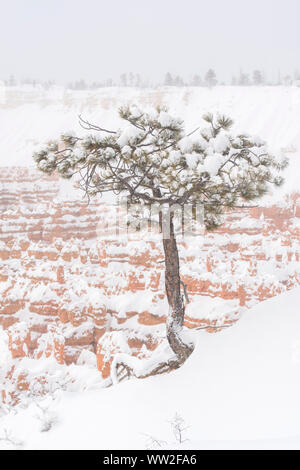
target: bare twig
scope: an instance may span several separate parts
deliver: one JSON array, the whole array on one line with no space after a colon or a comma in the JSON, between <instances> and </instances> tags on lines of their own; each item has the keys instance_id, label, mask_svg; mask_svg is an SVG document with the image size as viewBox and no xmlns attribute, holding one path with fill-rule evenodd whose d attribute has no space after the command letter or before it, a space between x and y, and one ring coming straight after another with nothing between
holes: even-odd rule
<instances>
[{"instance_id":1,"label":"bare twig","mask_svg":"<svg viewBox=\"0 0 300 470\"><path fill-rule=\"evenodd\" d=\"M79 114L79 123L81 126L83 128L87 130L92 130L101 131L112 134L116 134L116 131L111 131L104 128L102 128L96 125L89 122L90 121L84 120Z\"/></svg>"},{"instance_id":2,"label":"bare twig","mask_svg":"<svg viewBox=\"0 0 300 470\"><path fill-rule=\"evenodd\" d=\"M187 291L187 287L186 283L184 283L180 278L180 283L183 287L184 293L185 298L187 303L189 303L189 299Z\"/></svg>"},{"instance_id":3,"label":"bare twig","mask_svg":"<svg viewBox=\"0 0 300 470\"><path fill-rule=\"evenodd\" d=\"M235 322L231 324L225 324L217 326L209 325L204 326L202 327L198 327L193 330L199 330L211 328L212 329L218 329L223 328L232 327Z\"/></svg>"}]
</instances>

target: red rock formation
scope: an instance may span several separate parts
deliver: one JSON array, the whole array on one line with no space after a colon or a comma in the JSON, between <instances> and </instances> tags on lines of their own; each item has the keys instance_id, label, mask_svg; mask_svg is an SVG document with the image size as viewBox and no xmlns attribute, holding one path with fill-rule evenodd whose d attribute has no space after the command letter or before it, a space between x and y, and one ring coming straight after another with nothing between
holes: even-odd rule
<instances>
[{"instance_id":1,"label":"red rock formation","mask_svg":"<svg viewBox=\"0 0 300 470\"><path fill-rule=\"evenodd\" d=\"M30 332L28 327L25 322L19 322L19 323L12 325L8 330L9 343L9 347L13 359L16 358L25 357L28 355L30 342Z\"/></svg>"},{"instance_id":2,"label":"red rock formation","mask_svg":"<svg viewBox=\"0 0 300 470\"><path fill-rule=\"evenodd\" d=\"M43 334L38 340L38 346L35 352L35 357L38 359L42 357L46 357L47 358L52 356L56 359L59 364L64 364L64 353L65 339L59 332L55 325L49 325L47 333Z\"/></svg>"},{"instance_id":3,"label":"red rock formation","mask_svg":"<svg viewBox=\"0 0 300 470\"><path fill-rule=\"evenodd\" d=\"M97 201L90 205L82 201L55 201L58 191L58 181L31 170L14 168L1 170L0 213L0 324L11 331L20 327L22 321L26 321L28 331L24 339L10 333L10 346L15 358L28 354L35 357L42 357L41 344L45 344L45 356L53 354L60 364L75 362L83 349L97 353L98 367L104 370L103 377L108 375L109 361L104 361L103 345L113 343L114 332L122 331L132 354L141 354L142 349L153 350L158 344L156 338L163 334L166 307L159 303L164 299L163 255L160 242L154 238L147 240L130 233L129 238L113 237L113 228L106 222L114 217L112 209ZM228 213L225 224L216 232L197 239L179 241L182 274L191 302L198 296L231 300L244 307L251 302L264 300L300 283L300 203L299 194L286 200L285 207L265 207ZM236 321L238 310L229 317L220 313L221 322L204 311L195 318L187 314L185 323L188 328L206 327L211 332L219 331L219 325ZM62 340L52 339L57 333Z\"/></svg>"},{"instance_id":4,"label":"red rock formation","mask_svg":"<svg viewBox=\"0 0 300 470\"><path fill-rule=\"evenodd\" d=\"M118 353L130 353L128 345L122 333L123 332L116 332L105 333L99 341L97 347L97 353L96 351L97 359L97 369L101 372L103 379L109 378L110 374L110 369L114 356Z\"/></svg>"}]
</instances>

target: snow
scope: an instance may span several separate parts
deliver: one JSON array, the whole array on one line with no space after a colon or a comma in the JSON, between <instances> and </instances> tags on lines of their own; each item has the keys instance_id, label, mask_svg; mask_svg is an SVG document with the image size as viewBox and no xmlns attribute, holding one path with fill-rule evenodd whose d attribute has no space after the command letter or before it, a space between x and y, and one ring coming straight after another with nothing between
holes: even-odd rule
<instances>
[{"instance_id":1,"label":"snow","mask_svg":"<svg viewBox=\"0 0 300 470\"><path fill-rule=\"evenodd\" d=\"M171 374L139 381L134 380L106 389L96 366L96 355L87 349L82 351L75 366L58 365L53 358L42 357L39 361L27 358L16 362L15 376L22 371L32 374L44 374L50 383L45 399L30 396L12 411L0 406L0 448L11 445L1 439L7 429L22 448L104 448L142 448L146 446L146 434L168 442L172 446L168 421L178 412L189 427L187 448L300 448L299 418L300 366L300 314L297 310L300 298L300 289L296 289L256 306L245 314L238 301L195 295L186 310L186 317L220 322L241 317L239 322L217 334L208 334L202 331L186 331L197 343L196 350L181 369ZM78 114L108 128L117 129L120 123L116 113L120 105L135 101L143 107L145 103L169 105L171 116L180 116L186 121L187 131L197 128L205 111L228 113L235 121L234 131L258 135L267 140L273 152L290 156L290 165L286 171L286 184L275 194L279 204L286 205L283 193L299 189L300 130L297 124L300 113L300 90L292 87L216 87L210 90L203 88L171 88L158 90L106 89L90 92L38 92L35 97L26 95L25 90L16 90L18 99L13 95L0 97L0 166L32 165L31 154L40 143L59 134L70 127L83 132L76 123ZM230 243L248 246L249 235L217 235L213 239L206 236L205 243L215 245L214 259L217 263L212 272L203 273L203 259L197 258L192 263L182 262L182 274L211 281L212 285L227 281L235 289L242 283L254 289L256 285L280 290L299 269L299 262L284 263L288 252L280 238L261 243L261 249L268 259L259 261L258 274L250 278L246 262L236 259L236 276L228 270L222 256L221 247ZM110 262L104 282L113 294L108 296L82 279L75 286L68 280L70 288L64 304L71 312L84 305L117 311L120 318L126 318L127 311L144 312L160 317L167 311L166 299L153 300L153 292L122 293L130 266L126 258ZM181 141L179 147L183 151L189 168L196 168L199 173L207 171L214 177L222 163L222 154L228 143L227 136L221 133L212 142L211 154L202 165L192 152L193 143L198 141L205 147L206 141L196 134ZM7 298L17 300L26 294L32 302L58 302L57 292L41 282L31 291L28 281L17 281ZM164 325L148 326L137 324L137 317L131 317L126 324L138 339L150 333L159 340L164 337ZM7 335L0 327L0 380L11 363ZM22 322L9 332L25 339L27 322L40 322L40 316L23 311L17 316ZM142 251L143 244L138 242L123 246L109 246L108 255L135 255ZM64 326L64 338L85 336L94 325L86 322L76 328ZM43 267L28 269L28 275L56 279L56 272L51 272L51 264L43 260ZM245 219L232 222L231 229L250 229L263 226L264 220ZM139 130L131 127L120 133L119 142L122 146L132 143L139 136ZM71 182L62 182L59 196L62 200L78 196ZM41 432L41 406L46 408L52 423L48 432ZM204 241L200 239L181 252L197 255ZM161 112L158 117L162 125L172 124L173 120L168 113ZM119 350L126 351L121 332L114 332ZM136 268L147 286L150 281L149 272ZM179 158L181 152L171 152L166 166ZM0 286L2 295L13 283L10 279ZM78 251L78 247L69 243L61 252ZM12 260L8 267L15 271L19 269L19 260ZM160 353L160 346L148 362L149 367ZM72 225L73 215L64 215L64 220ZM36 244L36 250L43 252L47 249L43 244ZM17 208L12 207L5 214L17 215ZM282 252L283 258L281 266L276 261L276 256ZM132 365L140 367L139 359L132 357ZM111 319L111 328L119 328L116 319ZM296 227L300 224L295 217L290 224ZM31 188L25 182L22 191ZM2 230L11 231L7 223ZM96 279L99 272L93 267ZM96 248L93 256L100 256ZM52 338L44 336L44 343ZM136 106L136 117L141 112ZM73 263L74 273L78 267ZM131 151L129 146L122 151Z\"/></svg>"},{"instance_id":2,"label":"snow","mask_svg":"<svg viewBox=\"0 0 300 470\"><path fill-rule=\"evenodd\" d=\"M0 369L4 366L9 359L10 355L8 348L8 339L7 334L2 330L4 329L0 328Z\"/></svg>"},{"instance_id":3,"label":"snow","mask_svg":"<svg viewBox=\"0 0 300 470\"><path fill-rule=\"evenodd\" d=\"M187 164L190 169L192 169L196 168L197 164L197 157L193 154L186 154L185 157Z\"/></svg>"},{"instance_id":4,"label":"snow","mask_svg":"<svg viewBox=\"0 0 300 470\"><path fill-rule=\"evenodd\" d=\"M47 286L43 285L39 285L39 286L33 289L30 294L30 301L33 302L50 302L53 300L58 300L57 294L53 291Z\"/></svg>"},{"instance_id":5,"label":"snow","mask_svg":"<svg viewBox=\"0 0 300 470\"><path fill-rule=\"evenodd\" d=\"M215 152L220 153L224 152L229 146L230 148L230 142L227 136L223 133L219 133L217 137L214 140L214 148Z\"/></svg>"},{"instance_id":6,"label":"snow","mask_svg":"<svg viewBox=\"0 0 300 470\"><path fill-rule=\"evenodd\" d=\"M158 118L158 121L163 127L172 125L173 121L173 120L172 116L165 112L161 111Z\"/></svg>"},{"instance_id":7,"label":"snow","mask_svg":"<svg viewBox=\"0 0 300 470\"><path fill-rule=\"evenodd\" d=\"M129 449L146 448L146 435L166 441L169 448L189 448L193 449L232 448L293 448L300 449L300 434L299 430L300 410L299 404L300 384L300 315L298 307L300 298L300 287L274 298L261 303L246 313L238 323L218 334L209 334L197 331L190 333L197 342L196 349L184 366L173 373L142 380L131 380L111 387L83 392L57 391L39 403L41 407L45 403L54 423L48 432L41 432L40 421L37 417L37 402L32 401L26 406L17 406L14 413L6 413L0 420L0 436L4 435L4 428L18 441L22 441L24 449ZM169 421L174 417L178 413L189 427L186 436L189 440L180 446L174 443L171 434ZM72 374L82 370L79 366L72 366ZM9 446L4 441L0 441L2 447ZM85 368L85 375L93 371ZM25 359L32 364L33 360Z\"/></svg>"},{"instance_id":8,"label":"snow","mask_svg":"<svg viewBox=\"0 0 300 470\"><path fill-rule=\"evenodd\" d=\"M180 150L183 152L190 152L192 148L193 144L193 142L191 138L189 137L184 137L184 138L180 140L179 145Z\"/></svg>"},{"instance_id":9,"label":"snow","mask_svg":"<svg viewBox=\"0 0 300 470\"><path fill-rule=\"evenodd\" d=\"M202 171L206 171L207 172L213 177L217 175L219 169L224 161L224 157L220 154L215 154L207 156L205 160L204 165L202 165Z\"/></svg>"},{"instance_id":10,"label":"snow","mask_svg":"<svg viewBox=\"0 0 300 470\"><path fill-rule=\"evenodd\" d=\"M207 296L195 295L193 297L193 301L186 306L186 316L193 318L201 318L209 320L213 320L215 319L221 321L226 315L230 315L236 312L240 312L241 310L240 304L238 299L226 300L216 297L211 298Z\"/></svg>"},{"instance_id":11,"label":"snow","mask_svg":"<svg viewBox=\"0 0 300 470\"><path fill-rule=\"evenodd\" d=\"M130 126L126 126L123 130L120 136L117 141L117 142L120 146L121 147L125 146L126 149L129 143L130 144L134 143L135 139L138 138L141 133L141 131L135 127L134 128L131 124Z\"/></svg>"},{"instance_id":12,"label":"snow","mask_svg":"<svg viewBox=\"0 0 300 470\"><path fill-rule=\"evenodd\" d=\"M78 122L78 115L109 129L116 130L121 122L117 114L119 106L135 103L138 115L138 107L147 109L154 105L167 105L170 113L160 112L159 119L164 123L171 123L171 116L179 116L185 122L187 133L204 124L201 118L205 112L228 115L234 120L233 133L245 133L259 137L268 142L271 152L278 155L282 152L290 158L290 165L285 172L286 184L273 195L280 201L283 193L299 189L298 181L300 144L300 130L297 124L300 113L300 88L280 86L276 87L240 87L218 86L212 89L192 87L183 88L169 87L155 90L147 89L140 90L132 88L106 88L93 91L78 92L56 88L47 92L40 90L28 93L25 88L10 89L0 97L0 166L33 165L32 153L47 140L52 139L71 128L78 134L84 133ZM215 149L219 153L226 144L225 140L216 138ZM122 144L136 136L130 136L126 133L121 136ZM202 140L196 132L193 138ZM187 140L182 145L188 145ZM64 180L63 185L67 184Z\"/></svg>"}]
</instances>

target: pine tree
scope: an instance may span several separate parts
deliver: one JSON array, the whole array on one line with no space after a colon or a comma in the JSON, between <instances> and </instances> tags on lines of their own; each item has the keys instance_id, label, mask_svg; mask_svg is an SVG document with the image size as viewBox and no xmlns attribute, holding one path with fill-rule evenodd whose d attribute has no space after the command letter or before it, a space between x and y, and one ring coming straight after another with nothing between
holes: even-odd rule
<instances>
[{"instance_id":1,"label":"pine tree","mask_svg":"<svg viewBox=\"0 0 300 470\"><path fill-rule=\"evenodd\" d=\"M287 75L283 77L283 83L285 86L289 86L292 85L292 77L289 75Z\"/></svg>"},{"instance_id":2,"label":"pine tree","mask_svg":"<svg viewBox=\"0 0 300 470\"><path fill-rule=\"evenodd\" d=\"M174 85L179 87L184 86L184 82L182 78L183 77L177 76L176 76L174 80L174 84L173 82Z\"/></svg>"},{"instance_id":3,"label":"pine tree","mask_svg":"<svg viewBox=\"0 0 300 470\"><path fill-rule=\"evenodd\" d=\"M12 87L16 86L17 84L15 77L12 75L11 74L9 78L6 82L6 85Z\"/></svg>"},{"instance_id":4,"label":"pine tree","mask_svg":"<svg viewBox=\"0 0 300 470\"><path fill-rule=\"evenodd\" d=\"M239 77L238 84L241 86L246 86L250 85L250 82L249 75L245 73L241 72Z\"/></svg>"},{"instance_id":5,"label":"pine tree","mask_svg":"<svg viewBox=\"0 0 300 470\"><path fill-rule=\"evenodd\" d=\"M131 88L134 84L134 75L131 71L129 74L129 80L128 78L129 85Z\"/></svg>"},{"instance_id":6,"label":"pine tree","mask_svg":"<svg viewBox=\"0 0 300 470\"><path fill-rule=\"evenodd\" d=\"M192 80L191 82L191 86L193 86L197 87L202 86L202 81L200 76L196 74L197 75L194 75Z\"/></svg>"},{"instance_id":7,"label":"pine tree","mask_svg":"<svg viewBox=\"0 0 300 470\"><path fill-rule=\"evenodd\" d=\"M127 79L127 75L128 74L124 73L123 74L122 73L120 77L121 85L121 86L126 87L127 87L128 83Z\"/></svg>"},{"instance_id":8,"label":"pine tree","mask_svg":"<svg viewBox=\"0 0 300 470\"><path fill-rule=\"evenodd\" d=\"M209 69L205 76L205 85L211 88L212 87L216 86L218 82L217 83L216 75L215 71L213 69Z\"/></svg>"},{"instance_id":9,"label":"pine tree","mask_svg":"<svg viewBox=\"0 0 300 470\"><path fill-rule=\"evenodd\" d=\"M142 86L142 82L141 79L140 74L136 74L135 79L135 85L138 89L139 88Z\"/></svg>"},{"instance_id":10,"label":"pine tree","mask_svg":"<svg viewBox=\"0 0 300 470\"><path fill-rule=\"evenodd\" d=\"M264 83L264 79L261 71L259 70L254 70L253 75L253 84L257 86L259 86L263 84Z\"/></svg>"},{"instance_id":11,"label":"pine tree","mask_svg":"<svg viewBox=\"0 0 300 470\"><path fill-rule=\"evenodd\" d=\"M82 79L80 80L76 82L75 81L74 89L79 90L85 90L87 89L87 85L85 81Z\"/></svg>"},{"instance_id":12,"label":"pine tree","mask_svg":"<svg viewBox=\"0 0 300 470\"><path fill-rule=\"evenodd\" d=\"M105 86L107 87L111 87L115 85L114 84L112 78L108 78L105 82Z\"/></svg>"},{"instance_id":13,"label":"pine tree","mask_svg":"<svg viewBox=\"0 0 300 470\"><path fill-rule=\"evenodd\" d=\"M181 366L193 351L194 346L182 334L185 311L186 290L181 280L176 235L174 208L183 208L188 204L192 206L199 204L204 208L204 225L207 230L212 230L222 225L222 217L225 211L261 197L266 194L272 185L278 186L284 180L276 173L285 167L286 161L278 162L268 151L264 141L245 135L231 135L232 120L224 116L204 115L207 127L185 134L183 121L169 115L167 109L159 108L148 113L134 106L120 108L120 116L126 125L121 130L108 130L81 119L81 124L93 133L84 137L73 135L62 135L58 141L52 141L33 156L38 169L50 175L55 172L64 178L80 177L82 188L89 197L110 192L127 196L129 203L163 207L168 211L160 209L158 221L165 257L165 286L169 309L165 333L174 356L164 358L150 369L133 366L133 358L116 357L111 372L117 377L123 369L129 374L141 378L175 369Z\"/></svg>"},{"instance_id":14,"label":"pine tree","mask_svg":"<svg viewBox=\"0 0 300 470\"><path fill-rule=\"evenodd\" d=\"M165 76L164 85L166 86L170 86L174 85L174 81L172 76L170 72L167 72Z\"/></svg>"}]
</instances>

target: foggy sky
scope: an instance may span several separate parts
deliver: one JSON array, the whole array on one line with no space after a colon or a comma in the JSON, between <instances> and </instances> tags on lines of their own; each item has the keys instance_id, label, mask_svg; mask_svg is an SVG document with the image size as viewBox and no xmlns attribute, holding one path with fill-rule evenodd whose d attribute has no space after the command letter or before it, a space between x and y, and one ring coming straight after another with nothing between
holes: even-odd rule
<instances>
[{"instance_id":1,"label":"foggy sky","mask_svg":"<svg viewBox=\"0 0 300 470\"><path fill-rule=\"evenodd\" d=\"M284 75L300 68L300 0L126 0L0 0L0 79L12 74L19 78L54 79L60 83L83 78L88 81L100 81L110 77L117 79L122 72L137 72L154 80L162 80L166 71L187 77L195 73L203 75L208 68L214 67L220 80L229 80L232 74L239 74L240 69L248 73L257 68L262 69L270 79L276 77L279 67Z\"/></svg>"}]
</instances>

